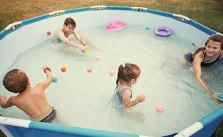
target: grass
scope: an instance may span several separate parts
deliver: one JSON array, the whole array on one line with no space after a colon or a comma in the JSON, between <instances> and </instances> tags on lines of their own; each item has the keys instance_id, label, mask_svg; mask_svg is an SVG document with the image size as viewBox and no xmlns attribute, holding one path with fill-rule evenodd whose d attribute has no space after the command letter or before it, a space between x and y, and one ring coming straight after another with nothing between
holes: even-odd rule
<instances>
[{"instance_id":1,"label":"grass","mask_svg":"<svg viewBox=\"0 0 223 137\"><path fill-rule=\"evenodd\" d=\"M55 0L0 0L0 6L1 4L0 13L0 30L4 29L8 25L14 22L30 18L44 14L58 10L63 10L83 7L87 7L97 5L121 6L138 6L158 10L184 15L204 25L221 33L223 33L223 0L124 0L120 1L114 0L59 0L61 1ZM213 137L218 137L223 136L223 122L212 136ZM0 137L4 135L0 134Z\"/></svg>"},{"instance_id":2,"label":"grass","mask_svg":"<svg viewBox=\"0 0 223 137\"><path fill-rule=\"evenodd\" d=\"M221 122L221 123L217 129L216 130L211 137L223 137L223 122Z\"/></svg>"},{"instance_id":3,"label":"grass","mask_svg":"<svg viewBox=\"0 0 223 137\"><path fill-rule=\"evenodd\" d=\"M22 20L37 16L58 10L72 9L74 8L87 7L97 5L107 5L134 6L138 6L145 7L153 9L158 10L184 15L204 25L221 33L223 33L223 24L222 26L223 18L223 0L137 0L123 0L121 1L111 0L59 0L61 1L55 0L11 0L9 1L5 0L1 0L0 3L1 7L0 12L0 30L1 30L11 23Z\"/></svg>"},{"instance_id":4,"label":"grass","mask_svg":"<svg viewBox=\"0 0 223 137\"><path fill-rule=\"evenodd\" d=\"M7 137L3 132L0 128L0 137Z\"/></svg>"}]
</instances>

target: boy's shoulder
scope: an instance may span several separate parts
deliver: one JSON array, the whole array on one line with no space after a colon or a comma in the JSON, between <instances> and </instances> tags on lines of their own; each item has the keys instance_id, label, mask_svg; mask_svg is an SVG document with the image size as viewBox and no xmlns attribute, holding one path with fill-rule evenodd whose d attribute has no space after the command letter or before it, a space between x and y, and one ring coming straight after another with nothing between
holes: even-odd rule
<instances>
[{"instance_id":1,"label":"boy's shoulder","mask_svg":"<svg viewBox=\"0 0 223 137\"><path fill-rule=\"evenodd\" d=\"M64 32L62 28L57 28L56 31L57 35L59 33L64 33Z\"/></svg>"},{"instance_id":2,"label":"boy's shoulder","mask_svg":"<svg viewBox=\"0 0 223 137\"><path fill-rule=\"evenodd\" d=\"M42 92L43 92L45 88L44 87L42 83L38 83L38 84L30 89L30 91L35 93Z\"/></svg>"}]
</instances>

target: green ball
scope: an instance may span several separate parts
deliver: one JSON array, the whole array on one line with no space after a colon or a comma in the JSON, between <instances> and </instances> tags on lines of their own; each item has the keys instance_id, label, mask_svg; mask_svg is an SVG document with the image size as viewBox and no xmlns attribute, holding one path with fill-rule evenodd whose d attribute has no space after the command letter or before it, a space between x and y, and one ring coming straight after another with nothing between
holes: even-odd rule
<instances>
[{"instance_id":1,"label":"green ball","mask_svg":"<svg viewBox=\"0 0 223 137\"><path fill-rule=\"evenodd\" d=\"M61 43L61 40L59 39L58 38L57 43Z\"/></svg>"},{"instance_id":2,"label":"green ball","mask_svg":"<svg viewBox=\"0 0 223 137\"><path fill-rule=\"evenodd\" d=\"M54 83L58 81L58 78L57 77L53 77L53 80L52 80Z\"/></svg>"},{"instance_id":3,"label":"green ball","mask_svg":"<svg viewBox=\"0 0 223 137\"><path fill-rule=\"evenodd\" d=\"M223 94L221 94L217 96L219 97L219 98L223 100Z\"/></svg>"}]
</instances>

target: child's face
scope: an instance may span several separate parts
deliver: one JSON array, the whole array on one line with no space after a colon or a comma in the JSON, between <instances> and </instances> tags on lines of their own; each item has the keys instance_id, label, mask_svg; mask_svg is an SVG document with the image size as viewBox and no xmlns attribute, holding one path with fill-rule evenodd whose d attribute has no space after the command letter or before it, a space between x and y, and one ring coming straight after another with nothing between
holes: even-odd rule
<instances>
[{"instance_id":1,"label":"child's face","mask_svg":"<svg viewBox=\"0 0 223 137\"><path fill-rule=\"evenodd\" d=\"M212 40L209 40L209 41L206 46L206 55L209 57L211 57L219 55L219 54L221 51L221 43L220 42L216 42Z\"/></svg>"},{"instance_id":2,"label":"child's face","mask_svg":"<svg viewBox=\"0 0 223 137\"><path fill-rule=\"evenodd\" d=\"M64 25L65 30L68 34L72 34L73 33L75 28L72 24L67 24L69 25Z\"/></svg>"}]
</instances>

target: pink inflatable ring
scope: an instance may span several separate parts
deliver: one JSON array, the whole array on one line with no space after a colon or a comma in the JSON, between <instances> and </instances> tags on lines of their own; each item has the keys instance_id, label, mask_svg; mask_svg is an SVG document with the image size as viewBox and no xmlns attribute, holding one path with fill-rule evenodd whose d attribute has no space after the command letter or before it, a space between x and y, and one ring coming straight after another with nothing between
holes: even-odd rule
<instances>
[{"instance_id":1,"label":"pink inflatable ring","mask_svg":"<svg viewBox=\"0 0 223 137\"><path fill-rule=\"evenodd\" d=\"M124 29L127 25L127 24L121 21L115 21L117 22L112 22L106 25L106 29L109 30L119 30Z\"/></svg>"}]
</instances>

